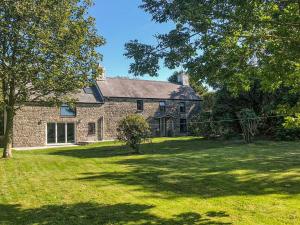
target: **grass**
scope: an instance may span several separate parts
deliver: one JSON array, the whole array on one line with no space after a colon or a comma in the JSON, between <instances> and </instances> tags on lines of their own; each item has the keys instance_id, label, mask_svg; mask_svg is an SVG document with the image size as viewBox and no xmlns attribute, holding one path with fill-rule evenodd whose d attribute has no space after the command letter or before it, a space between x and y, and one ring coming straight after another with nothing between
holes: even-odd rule
<instances>
[{"instance_id":1,"label":"grass","mask_svg":"<svg viewBox=\"0 0 300 225\"><path fill-rule=\"evenodd\" d=\"M159 138L148 144L142 146L142 155L134 155L118 143L108 143L72 148L15 152L12 160L0 160L0 224L29 224L81 224L88 225L93 224L168 225L213 224L217 225L234 224L300 224L300 142L281 142L261 141L247 145L237 141L211 141L194 138L177 138L171 139Z\"/></svg>"}]
</instances>

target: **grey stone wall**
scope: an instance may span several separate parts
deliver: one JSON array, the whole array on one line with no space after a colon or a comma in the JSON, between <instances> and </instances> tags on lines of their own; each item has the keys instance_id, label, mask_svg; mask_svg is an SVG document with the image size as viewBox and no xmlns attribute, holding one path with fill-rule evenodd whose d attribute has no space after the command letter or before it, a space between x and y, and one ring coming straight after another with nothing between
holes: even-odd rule
<instances>
[{"instance_id":1,"label":"grey stone wall","mask_svg":"<svg viewBox=\"0 0 300 225\"><path fill-rule=\"evenodd\" d=\"M154 118L166 115L172 116L174 123L174 135L180 135L180 118L185 118L189 120L191 116L200 111L200 102L194 101L187 101L186 104L187 111L181 115L179 105L180 101L176 100L166 100L166 112L162 114L159 110L159 100L144 99L144 110L141 112L137 111L136 99L111 98L105 100L105 104L77 104L76 109L76 117L66 118L60 116L60 107L50 107L39 105L28 105L23 107L17 112L14 123L13 144L14 147L21 147L42 146L46 145L46 135L47 123L52 122L58 123L63 122L75 123L75 128L76 142L97 141L102 139L107 140L116 139L116 129L119 122L125 116L130 114L139 113L143 115L148 121L153 129L153 135L156 134L155 130L159 127L158 120ZM91 122L96 123L96 135L88 135L88 123Z\"/></svg>"},{"instance_id":2,"label":"grey stone wall","mask_svg":"<svg viewBox=\"0 0 300 225\"><path fill-rule=\"evenodd\" d=\"M93 141L98 141L98 134L92 135L88 135L88 122L95 122L97 126L99 120L104 114L104 109L103 105L99 104L80 104L76 106L76 117L60 117L60 107L49 107L37 105L29 105L22 107L22 109L18 111L15 117L14 125L13 138L13 147L21 147L42 146L46 145L46 133L47 123L53 122L58 123L75 123L75 130L76 142ZM96 126L96 130L99 128Z\"/></svg>"},{"instance_id":3,"label":"grey stone wall","mask_svg":"<svg viewBox=\"0 0 300 225\"><path fill-rule=\"evenodd\" d=\"M183 135L180 132L180 119L183 118L187 119L188 122L194 114L200 111L200 101L186 101L186 113L180 113L180 102L183 101L175 100L160 100L144 99L144 110L141 112L137 110L136 104L137 99L135 99L109 98L111 99L106 99L105 107L105 122L106 126L105 133L106 139L114 139L116 136L116 129L119 121L127 115L132 114L138 113L144 116L144 117L149 123L153 131L153 135L157 135L155 131L159 126L159 122L156 118L162 117L166 115L172 116L174 121L174 135L177 136ZM166 113L161 113L159 109L159 101L166 101Z\"/></svg>"}]
</instances>

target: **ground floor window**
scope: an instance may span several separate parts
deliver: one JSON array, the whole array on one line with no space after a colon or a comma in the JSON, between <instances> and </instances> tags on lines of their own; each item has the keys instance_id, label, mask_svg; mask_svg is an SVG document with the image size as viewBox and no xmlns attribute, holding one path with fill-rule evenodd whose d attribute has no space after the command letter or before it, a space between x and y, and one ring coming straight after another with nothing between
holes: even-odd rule
<instances>
[{"instance_id":1,"label":"ground floor window","mask_svg":"<svg viewBox=\"0 0 300 225\"><path fill-rule=\"evenodd\" d=\"M90 123L88 123L88 135L95 135L96 133L96 123L92 122Z\"/></svg>"},{"instance_id":2,"label":"ground floor window","mask_svg":"<svg viewBox=\"0 0 300 225\"><path fill-rule=\"evenodd\" d=\"M187 133L187 120L185 119L180 119L180 133Z\"/></svg>"},{"instance_id":3,"label":"ground floor window","mask_svg":"<svg viewBox=\"0 0 300 225\"><path fill-rule=\"evenodd\" d=\"M47 144L58 144L71 143L75 143L75 127L74 123L48 123L47 126Z\"/></svg>"}]
</instances>

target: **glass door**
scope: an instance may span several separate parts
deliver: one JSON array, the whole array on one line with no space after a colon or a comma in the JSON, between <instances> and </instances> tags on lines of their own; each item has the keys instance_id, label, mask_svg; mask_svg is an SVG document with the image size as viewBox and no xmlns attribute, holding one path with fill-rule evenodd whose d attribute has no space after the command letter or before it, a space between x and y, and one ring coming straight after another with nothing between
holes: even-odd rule
<instances>
[{"instance_id":1,"label":"glass door","mask_svg":"<svg viewBox=\"0 0 300 225\"><path fill-rule=\"evenodd\" d=\"M56 124L54 123L48 123L47 126L47 144L55 144L56 142Z\"/></svg>"},{"instance_id":2,"label":"glass door","mask_svg":"<svg viewBox=\"0 0 300 225\"><path fill-rule=\"evenodd\" d=\"M65 123L57 123L57 143L66 143L66 134Z\"/></svg>"},{"instance_id":3,"label":"glass door","mask_svg":"<svg viewBox=\"0 0 300 225\"><path fill-rule=\"evenodd\" d=\"M67 126L67 143L75 143L75 127L74 123L68 123Z\"/></svg>"},{"instance_id":4,"label":"glass door","mask_svg":"<svg viewBox=\"0 0 300 225\"><path fill-rule=\"evenodd\" d=\"M73 123L48 123L47 126L47 144L58 144L75 143L75 124Z\"/></svg>"}]
</instances>

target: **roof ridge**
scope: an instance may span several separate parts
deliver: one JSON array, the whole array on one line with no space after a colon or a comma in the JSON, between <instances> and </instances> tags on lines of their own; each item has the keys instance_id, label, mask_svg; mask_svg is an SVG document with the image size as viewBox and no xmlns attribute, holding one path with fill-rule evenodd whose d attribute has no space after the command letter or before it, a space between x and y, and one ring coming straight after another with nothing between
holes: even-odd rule
<instances>
[{"instance_id":1,"label":"roof ridge","mask_svg":"<svg viewBox=\"0 0 300 225\"><path fill-rule=\"evenodd\" d=\"M150 82L154 82L165 83L172 84L180 86L182 86L182 85L174 83L167 81L152 80L136 79L129 78L125 77L124 78L116 77L106 77L106 79L115 79L126 80L137 81Z\"/></svg>"}]
</instances>

